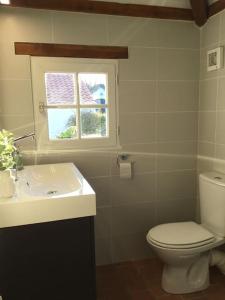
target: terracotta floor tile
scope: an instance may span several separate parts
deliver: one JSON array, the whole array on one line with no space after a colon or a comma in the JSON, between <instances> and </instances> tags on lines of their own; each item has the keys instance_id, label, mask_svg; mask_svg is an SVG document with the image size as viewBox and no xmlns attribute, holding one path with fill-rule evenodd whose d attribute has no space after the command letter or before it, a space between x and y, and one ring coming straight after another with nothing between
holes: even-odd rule
<instances>
[{"instance_id":1,"label":"terracotta floor tile","mask_svg":"<svg viewBox=\"0 0 225 300\"><path fill-rule=\"evenodd\" d=\"M148 283L148 285L149 289L153 296L157 298L162 297L164 296L165 297L170 295L164 291L161 287L161 284L159 283L156 285L151 285L151 283Z\"/></svg>"},{"instance_id":2,"label":"terracotta floor tile","mask_svg":"<svg viewBox=\"0 0 225 300\"><path fill-rule=\"evenodd\" d=\"M103 295L100 297L98 297L98 300L156 300L151 294L148 290L139 290L141 291L133 290L119 290L121 291L115 290L109 290L107 294Z\"/></svg>"},{"instance_id":3,"label":"terracotta floor tile","mask_svg":"<svg viewBox=\"0 0 225 300\"><path fill-rule=\"evenodd\" d=\"M129 294L130 294L130 299L133 300L156 300L155 296L154 298L153 295L147 290L137 291L133 291L131 290Z\"/></svg>"},{"instance_id":4,"label":"terracotta floor tile","mask_svg":"<svg viewBox=\"0 0 225 300\"><path fill-rule=\"evenodd\" d=\"M210 270L210 283L212 284L216 284L221 283L225 285L225 276L218 270L219 269L215 267L211 267Z\"/></svg>"},{"instance_id":5,"label":"terracotta floor tile","mask_svg":"<svg viewBox=\"0 0 225 300\"><path fill-rule=\"evenodd\" d=\"M196 292L198 293L194 293L182 295L183 300L198 300L200 299L205 295L201 292Z\"/></svg>"},{"instance_id":6,"label":"terracotta floor tile","mask_svg":"<svg viewBox=\"0 0 225 300\"><path fill-rule=\"evenodd\" d=\"M116 264L114 265L97 267L97 282L98 300L225 300L225 276L219 272L217 268L210 268L210 287L204 291L200 292L182 295L170 295L161 289L162 263L157 259L149 259L151 260L135 261Z\"/></svg>"},{"instance_id":7,"label":"terracotta floor tile","mask_svg":"<svg viewBox=\"0 0 225 300\"><path fill-rule=\"evenodd\" d=\"M146 285L145 282L136 269L125 267L118 267L117 269L116 267L116 272L117 280L122 284L125 289L130 290L128 289L138 290L142 290L146 289Z\"/></svg>"},{"instance_id":8,"label":"terracotta floor tile","mask_svg":"<svg viewBox=\"0 0 225 300\"><path fill-rule=\"evenodd\" d=\"M181 295L167 295L157 298L157 300L183 300Z\"/></svg>"}]
</instances>

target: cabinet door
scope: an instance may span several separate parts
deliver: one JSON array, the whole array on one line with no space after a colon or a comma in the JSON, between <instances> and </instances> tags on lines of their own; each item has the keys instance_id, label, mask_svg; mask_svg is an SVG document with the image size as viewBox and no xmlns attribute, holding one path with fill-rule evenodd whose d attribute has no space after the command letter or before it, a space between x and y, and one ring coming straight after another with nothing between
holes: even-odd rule
<instances>
[{"instance_id":1,"label":"cabinet door","mask_svg":"<svg viewBox=\"0 0 225 300\"><path fill-rule=\"evenodd\" d=\"M70 220L30 225L4 229L0 229L0 292L3 296L3 300L48 300L77 299L88 300L95 299L95 275L94 242L93 217Z\"/></svg>"}]
</instances>

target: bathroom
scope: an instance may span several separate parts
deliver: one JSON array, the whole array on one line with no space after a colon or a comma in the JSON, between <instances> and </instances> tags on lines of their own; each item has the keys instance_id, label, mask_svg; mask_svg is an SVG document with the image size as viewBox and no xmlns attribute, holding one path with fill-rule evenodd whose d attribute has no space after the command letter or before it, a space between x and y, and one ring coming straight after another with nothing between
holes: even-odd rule
<instances>
[{"instance_id":1,"label":"bathroom","mask_svg":"<svg viewBox=\"0 0 225 300\"><path fill-rule=\"evenodd\" d=\"M65 5L62 10L58 1L39 1L37 5L27 1L12 0L10 5L0 5L0 128L12 132L16 138L34 132L36 137L23 139L17 143L25 165L34 165L66 163L74 163L95 191L97 212L95 218L95 254L97 269L97 290L98 300L109 299L131 299L146 300L223 299L225 288L223 275L215 268L211 268L210 288L190 295L167 293L161 289L162 264L147 241L146 236L149 230L159 224L191 221L200 222L199 194L198 174L213 171L225 173L225 72L224 67L211 71L207 70L207 52L225 46L225 13L223 1L208 1L207 14L204 11L203 1L199 1L200 10L193 5L193 10L199 12L201 25L197 25L199 18L193 15L190 0L146 1L88 1L106 3L104 14L98 10L89 11L85 8L71 9L69 3L81 3L86 1L63 1ZM15 54L15 43L31 43L83 45L91 47L102 46L104 54L108 48L115 50L114 45L125 52L125 56L111 59L103 56L99 47L100 63L114 64L117 74L115 85L115 113L113 117L116 135L114 144L90 147L87 143L73 148L63 147L54 149L51 145L42 145L38 134L39 126L36 115L44 116L39 112L37 101L41 101L35 92L39 90L34 79L33 67L40 57L24 54ZM130 179L120 177L120 164L128 164L132 169ZM138 4L142 13L134 12L137 7L127 13L125 3ZM110 7L111 2L116 2L122 11L121 15L116 15ZM161 13L157 19L151 12L151 5L159 5ZM74 56L76 60L94 60L95 66L98 58ZM40 58L46 61L54 59L54 54L48 53L48 58ZM65 63L73 58L56 57ZM168 7L177 7L173 10L165 17ZM213 12L211 16L204 20L204 14L209 16L209 11ZM148 10L141 5L149 5ZM51 4L45 6L44 2Z\"/></svg>"}]
</instances>

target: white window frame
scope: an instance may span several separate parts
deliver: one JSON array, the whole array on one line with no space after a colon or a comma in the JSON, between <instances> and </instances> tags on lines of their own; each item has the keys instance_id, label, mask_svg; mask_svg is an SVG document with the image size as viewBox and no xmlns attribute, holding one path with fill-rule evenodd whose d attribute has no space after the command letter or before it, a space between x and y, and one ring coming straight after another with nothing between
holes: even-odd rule
<instances>
[{"instance_id":1,"label":"white window frame","mask_svg":"<svg viewBox=\"0 0 225 300\"><path fill-rule=\"evenodd\" d=\"M85 59L63 58L31 57L31 63L32 79L35 126L38 150L56 149L84 149L84 150L92 148L111 148L118 147L118 136L117 105L117 86L118 62L115 60ZM45 74L49 72L62 73L89 73L93 72L100 73L108 73L108 102L107 106L108 110L108 136L97 138L73 139L49 140L47 111L40 112L39 106L41 102L47 105L45 82ZM76 106L89 108L88 104L87 106L78 104L79 105Z\"/></svg>"}]
</instances>

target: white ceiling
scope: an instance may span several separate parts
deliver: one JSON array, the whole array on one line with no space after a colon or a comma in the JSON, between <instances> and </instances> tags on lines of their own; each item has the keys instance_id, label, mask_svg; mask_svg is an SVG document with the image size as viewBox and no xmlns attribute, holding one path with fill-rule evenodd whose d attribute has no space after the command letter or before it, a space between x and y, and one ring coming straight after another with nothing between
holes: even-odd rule
<instances>
[{"instance_id":1,"label":"white ceiling","mask_svg":"<svg viewBox=\"0 0 225 300\"><path fill-rule=\"evenodd\" d=\"M173 7L186 8L190 8L190 1L188 0L98 0L101 1L114 2L121 3L142 4L149 5L162 6ZM218 0L208 0L210 4L217 1Z\"/></svg>"}]
</instances>

